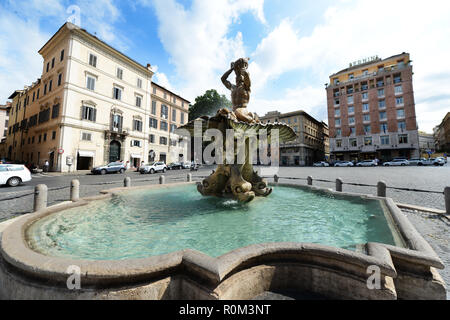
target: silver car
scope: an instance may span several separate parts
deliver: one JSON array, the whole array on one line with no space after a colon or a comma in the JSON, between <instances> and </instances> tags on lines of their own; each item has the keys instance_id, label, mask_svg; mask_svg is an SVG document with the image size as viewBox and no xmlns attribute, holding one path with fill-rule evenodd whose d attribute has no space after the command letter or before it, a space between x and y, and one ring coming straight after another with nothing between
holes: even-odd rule
<instances>
[{"instance_id":1,"label":"silver car","mask_svg":"<svg viewBox=\"0 0 450 320\"><path fill-rule=\"evenodd\" d=\"M394 159L394 160L387 162L383 163L383 166L407 166L409 165L409 161L405 159Z\"/></svg>"},{"instance_id":2,"label":"silver car","mask_svg":"<svg viewBox=\"0 0 450 320\"><path fill-rule=\"evenodd\" d=\"M335 167L352 167L354 166L353 162L347 161L339 161L334 164Z\"/></svg>"},{"instance_id":3,"label":"silver car","mask_svg":"<svg viewBox=\"0 0 450 320\"><path fill-rule=\"evenodd\" d=\"M376 160L366 160L359 162L355 165L360 167L364 166L369 167L377 166L378 164Z\"/></svg>"}]
</instances>

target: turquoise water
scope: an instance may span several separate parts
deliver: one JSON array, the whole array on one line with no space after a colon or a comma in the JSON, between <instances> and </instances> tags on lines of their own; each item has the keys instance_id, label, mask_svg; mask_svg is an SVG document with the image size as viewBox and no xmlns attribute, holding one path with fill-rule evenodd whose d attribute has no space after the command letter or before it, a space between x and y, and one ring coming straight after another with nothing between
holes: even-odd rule
<instances>
[{"instance_id":1,"label":"turquoise water","mask_svg":"<svg viewBox=\"0 0 450 320\"><path fill-rule=\"evenodd\" d=\"M104 260L115 259L140 258L167 253L187 248L195 249L215 257L237 248L252 244L267 242L310 242L351 249L357 244L369 242L380 242L395 245L394 240L379 202L374 200L364 200L357 198L350 198L296 188L277 186L269 197L256 199L248 204L240 204L233 200L201 196L194 185L187 185L153 190L131 191L104 201L95 201L84 206L63 211L40 220L28 228L27 235L30 245L33 249L46 255L80 259Z\"/></svg>"}]
</instances>

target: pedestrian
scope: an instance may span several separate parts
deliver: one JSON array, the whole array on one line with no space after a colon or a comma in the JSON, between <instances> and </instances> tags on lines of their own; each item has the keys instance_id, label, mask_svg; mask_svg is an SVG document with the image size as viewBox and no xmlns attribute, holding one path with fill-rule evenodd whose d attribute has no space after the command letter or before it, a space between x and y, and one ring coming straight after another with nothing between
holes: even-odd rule
<instances>
[{"instance_id":1,"label":"pedestrian","mask_svg":"<svg viewBox=\"0 0 450 320\"><path fill-rule=\"evenodd\" d=\"M48 172L49 170L49 162L50 161L46 160L44 166L44 172Z\"/></svg>"}]
</instances>

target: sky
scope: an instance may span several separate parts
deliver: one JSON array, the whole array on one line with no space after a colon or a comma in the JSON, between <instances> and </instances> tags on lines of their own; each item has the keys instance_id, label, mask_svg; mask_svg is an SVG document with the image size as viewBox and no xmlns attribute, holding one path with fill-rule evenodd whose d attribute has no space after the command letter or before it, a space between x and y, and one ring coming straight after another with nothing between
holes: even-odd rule
<instances>
[{"instance_id":1,"label":"sky","mask_svg":"<svg viewBox=\"0 0 450 320\"><path fill-rule=\"evenodd\" d=\"M438 125L450 108L450 18L450 1L446 0L313 0L122 0L0 0L0 103L4 103L12 92L32 83L41 76L43 60L37 52L55 32L69 19L143 65L150 63L155 74L154 81L193 102L208 89L214 89L230 98L229 92L220 81L222 74L229 69L230 62L242 57L250 57L249 71L253 82L249 109L261 116L270 111L277 110L283 113L301 109L328 123L325 84L329 82L329 75L347 67L350 62L377 55L382 58L405 52L410 52L414 72L413 81L419 130L431 133L434 126Z\"/></svg>"}]
</instances>

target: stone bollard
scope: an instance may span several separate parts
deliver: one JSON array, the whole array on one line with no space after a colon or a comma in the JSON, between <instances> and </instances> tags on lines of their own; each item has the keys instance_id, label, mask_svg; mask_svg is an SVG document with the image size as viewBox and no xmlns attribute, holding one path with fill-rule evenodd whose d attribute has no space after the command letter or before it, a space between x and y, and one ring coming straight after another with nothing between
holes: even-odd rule
<instances>
[{"instance_id":1,"label":"stone bollard","mask_svg":"<svg viewBox=\"0 0 450 320\"><path fill-rule=\"evenodd\" d=\"M47 206L48 189L46 185L44 184L39 184L35 186L34 200L34 204L33 211L35 212L46 208Z\"/></svg>"},{"instance_id":2,"label":"stone bollard","mask_svg":"<svg viewBox=\"0 0 450 320\"><path fill-rule=\"evenodd\" d=\"M382 197L386 197L386 183L383 181L379 181L377 184L377 196Z\"/></svg>"},{"instance_id":3,"label":"stone bollard","mask_svg":"<svg viewBox=\"0 0 450 320\"><path fill-rule=\"evenodd\" d=\"M343 182L341 178L337 178L336 181L336 191L341 192L342 192L342 188Z\"/></svg>"},{"instance_id":4,"label":"stone bollard","mask_svg":"<svg viewBox=\"0 0 450 320\"><path fill-rule=\"evenodd\" d=\"M450 215L450 187L446 187L444 190L445 203L446 213L448 215Z\"/></svg>"},{"instance_id":5,"label":"stone bollard","mask_svg":"<svg viewBox=\"0 0 450 320\"><path fill-rule=\"evenodd\" d=\"M75 179L71 181L70 194L70 200L74 202L79 200L80 183L79 180Z\"/></svg>"},{"instance_id":6,"label":"stone bollard","mask_svg":"<svg viewBox=\"0 0 450 320\"><path fill-rule=\"evenodd\" d=\"M277 183L278 183L279 179L278 175L275 174L274 177L274 182Z\"/></svg>"},{"instance_id":7,"label":"stone bollard","mask_svg":"<svg viewBox=\"0 0 450 320\"><path fill-rule=\"evenodd\" d=\"M189 173L187 175L187 182L191 182L192 180L192 175L193 174Z\"/></svg>"},{"instance_id":8,"label":"stone bollard","mask_svg":"<svg viewBox=\"0 0 450 320\"><path fill-rule=\"evenodd\" d=\"M307 179L307 183L308 185L312 185L313 183L313 178L310 176L308 176Z\"/></svg>"},{"instance_id":9,"label":"stone bollard","mask_svg":"<svg viewBox=\"0 0 450 320\"><path fill-rule=\"evenodd\" d=\"M165 176L163 175L162 174L159 178L159 184L165 184Z\"/></svg>"},{"instance_id":10,"label":"stone bollard","mask_svg":"<svg viewBox=\"0 0 450 320\"><path fill-rule=\"evenodd\" d=\"M126 177L124 180L124 187L130 187L131 185L131 179L130 177Z\"/></svg>"}]
</instances>

